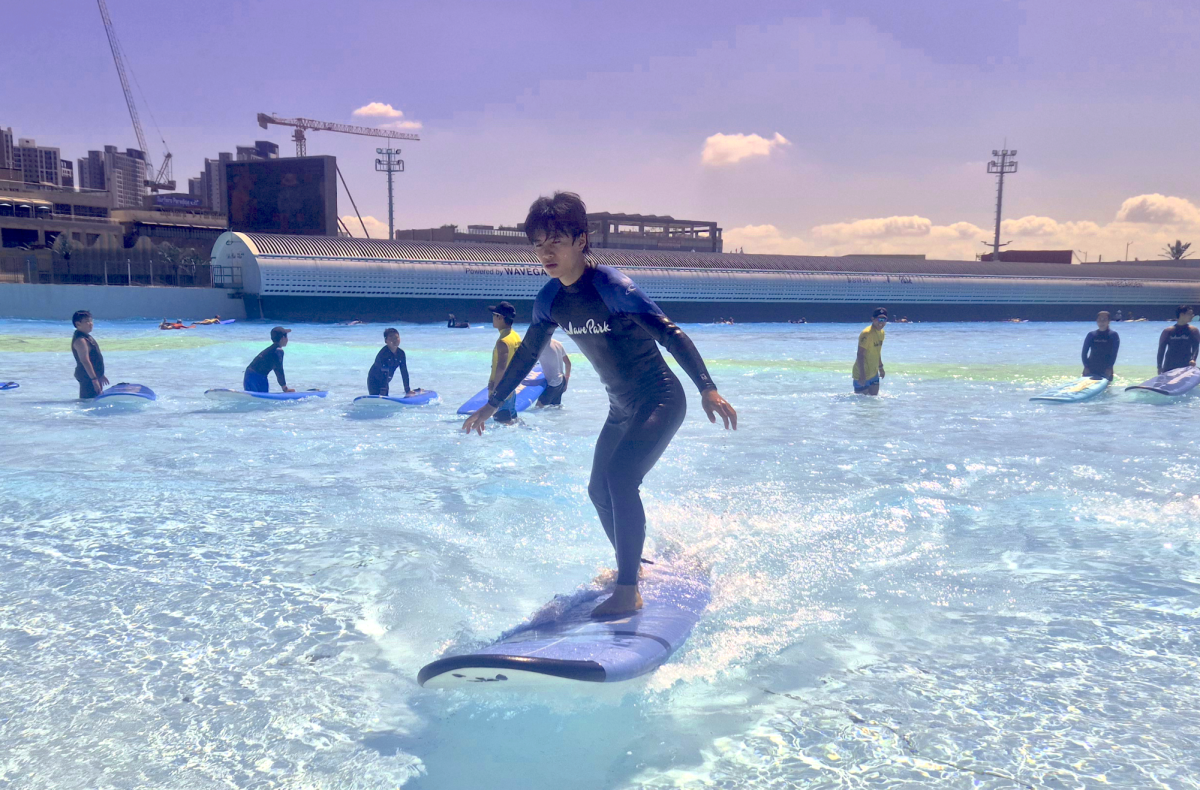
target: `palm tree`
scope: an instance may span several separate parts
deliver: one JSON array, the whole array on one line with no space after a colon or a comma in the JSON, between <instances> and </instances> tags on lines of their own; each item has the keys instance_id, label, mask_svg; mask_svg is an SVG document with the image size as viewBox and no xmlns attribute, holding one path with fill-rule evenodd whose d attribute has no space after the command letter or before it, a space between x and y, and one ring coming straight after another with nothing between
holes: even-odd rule
<instances>
[{"instance_id":1,"label":"palm tree","mask_svg":"<svg viewBox=\"0 0 1200 790\"><path fill-rule=\"evenodd\" d=\"M1180 260L1187 257L1192 253L1188 251L1192 243L1182 243L1181 240L1177 240L1173 245L1169 244L1164 247L1165 254L1172 260Z\"/></svg>"}]
</instances>

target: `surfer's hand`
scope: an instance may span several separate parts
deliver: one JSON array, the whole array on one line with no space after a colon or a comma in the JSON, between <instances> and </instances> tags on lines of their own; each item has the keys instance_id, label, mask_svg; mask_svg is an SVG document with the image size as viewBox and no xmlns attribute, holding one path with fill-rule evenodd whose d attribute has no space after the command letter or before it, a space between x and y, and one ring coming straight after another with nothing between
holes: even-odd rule
<instances>
[{"instance_id":1,"label":"surfer's hand","mask_svg":"<svg viewBox=\"0 0 1200 790\"><path fill-rule=\"evenodd\" d=\"M886 373L882 364L879 367L878 372L881 379L886 377Z\"/></svg>"},{"instance_id":2,"label":"surfer's hand","mask_svg":"<svg viewBox=\"0 0 1200 790\"><path fill-rule=\"evenodd\" d=\"M286 387L282 387L282 391L288 393L296 392L294 388L291 388L284 386Z\"/></svg>"},{"instance_id":3,"label":"surfer's hand","mask_svg":"<svg viewBox=\"0 0 1200 790\"><path fill-rule=\"evenodd\" d=\"M702 406L711 423L716 423L716 417L719 413L723 421L725 429L737 429L737 414L734 408L715 390L708 390L702 396Z\"/></svg>"},{"instance_id":4,"label":"surfer's hand","mask_svg":"<svg viewBox=\"0 0 1200 790\"><path fill-rule=\"evenodd\" d=\"M104 376L100 376L97 381L102 389L107 388L110 384L109 380Z\"/></svg>"},{"instance_id":5,"label":"surfer's hand","mask_svg":"<svg viewBox=\"0 0 1200 790\"><path fill-rule=\"evenodd\" d=\"M462 426L462 430L468 433L474 431L482 435L486 421L496 413L497 409L489 404L486 404L469 416Z\"/></svg>"}]
</instances>

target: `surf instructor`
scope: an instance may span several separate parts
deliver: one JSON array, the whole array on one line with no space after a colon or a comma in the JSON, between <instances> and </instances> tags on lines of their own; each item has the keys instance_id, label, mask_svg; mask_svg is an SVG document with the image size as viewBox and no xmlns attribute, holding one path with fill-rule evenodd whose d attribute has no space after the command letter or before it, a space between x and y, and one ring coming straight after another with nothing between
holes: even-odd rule
<instances>
[{"instance_id":1,"label":"surf instructor","mask_svg":"<svg viewBox=\"0 0 1200 790\"><path fill-rule=\"evenodd\" d=\"M1100 311L1097 316L1097 329L1089 332L1085 338L1082 349L1083 375L1095 378L1106 378L1111 382L1114 375L1113 369L1118 355L1120 342L1119 334L1110 329L1110 317L1108 311Z\"/></svg>"},{"instance_id":2,"label":"surf instructor","mask_svg":"<svg viewBox=\"0 0 1200 790\"><path fill-rule=\"evenodd\" d=\"M1190 325L1195 313L1190 305L1180 305L1176 310L1176 323L1161 332L1157 356L1157 366L1159 374L1179 368L1195 366L1200 346L1200 330Z\"/></svg>"},{"instance_id":3,"label":"surf instructor","mask_svg":"<svg viewBox=\"0 0 1200 790\"><path fill-rule=\"evenodd\" d=\"M881 307L874 310L871 323L859 333L856 359L852 371L854 393L875 396L879 393L881 379L886 375L881 357L882 347L885 337L885 327L888 320L888 314L886 308Z\"/></svg>"},{"instance_id":4,"label":"surf instructor","mask_svg":"<svg viewBox=\"0 0 1200 790\"><path fill-rule=\"evenodd\" d=\"M97 397L110 382L105 376L104 359L97 342L90 334L94 327L93 315L87 309L74 312L72 319L75 328L71 346L72 353L76 363L74 377L79 384L79 399L91 399Z\"/></svg>"},{"instance_id":5,"label":"surf instructor","mask_svg":"<svg viewBox=\"0 0 1200 790\"><path fill-rule=\"evenodd\" d=\"M604 529L616 552L617 574L615 592L592 611L593 617L627 614L642 608L638 577L645 536L645 514L638 490L644 477L660 457L684 419L686 408L685 390L665 362L655 341L668 349L702 394L702 405L712 423L720 416L726 428L736 428L737 412L719 393L692 341L623 273L589 259L587 214L583 201L575 193L557 192L552 198L540 197L532 204L525 225L526 234L550 279L536 298L531 326L486 404L467 418L462 430L482 433L486 422L532 369L557 326L570 334L599 375L609 395L609 411L595 447L588 492Z\"/></svg>"}]
</instances>

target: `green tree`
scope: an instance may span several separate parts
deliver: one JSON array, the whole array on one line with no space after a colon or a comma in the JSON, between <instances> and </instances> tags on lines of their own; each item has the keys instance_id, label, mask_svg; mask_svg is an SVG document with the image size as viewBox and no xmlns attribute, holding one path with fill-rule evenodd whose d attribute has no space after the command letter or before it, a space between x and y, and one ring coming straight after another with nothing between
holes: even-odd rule
<instances>
[{"instance_id":1,"label":"green tree","mask_svg":"<svg viewBox=\"0 0 1200 790\"><path fill-rule=\"evenodd\" d=\"M1188 251L1192 243L1183 243L1179 239L1173 244L1169 244L1164 247L1164 252L1171 260L1181 260L1192 254Z\"/></svg>"},{"instance_id":2,"label":"green tree","mask_svg":"<svg viewBox=\"0 0 1200 790\"><path fill-rule=\"evenodd\" d=\"M52 247L53 252L65 260L70 260L76 247L71 240L68 233L62 231L56 238Z\"/></svg>"}]
</instances>

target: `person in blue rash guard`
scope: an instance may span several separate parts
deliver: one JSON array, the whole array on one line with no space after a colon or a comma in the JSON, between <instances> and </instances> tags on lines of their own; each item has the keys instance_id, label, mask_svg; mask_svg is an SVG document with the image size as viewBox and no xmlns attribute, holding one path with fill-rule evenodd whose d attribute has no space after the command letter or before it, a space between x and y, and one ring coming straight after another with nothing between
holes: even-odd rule
<instances>
[{"instance_id":1,"label":"person in blue rash guard","mask_svg":"<svg viewBox=\"0 0 1200 790\"><path fill-rule=\"evenodd\" d=\"M536 297L532 324L487 403L467 419L462 430L483 432L485 423L528 374L557 326L569 334L597 372L609 395L609 411L595 448L588 492L617 557L617 581L614 593L592 611L595 617L622 615L643 607L637 581L645 537L645 515L638 490L644 477L659 459L684 419L686 408L685 390L665 362L655 342L666 347L701 392L703 407L712 423L720 415L726 429L737 426L737 412L718 392L695 345L628 277L589 258L586 209L578 195L558 191L553 198L541 197L532 204L524 229L550 279Z\"/></svg>"},{"instance_id":2,"label":"person in blue rash guard","mask_svg":"<svg viewBox=\"0 0 1200 790\"><path fill-rule=\"evenodd\" d=\"M273 371L283 392L294 392L287 384L283 368L284 348L288 342L288 333L292 330L277 326L271 330L272 344L257 355L244 372L243 389L248 392L269 393L269 381L266 375Z\"/></svg>"},{"instance_id":3,"label":"person in blue rash guard","mask_svg":"<svg viewBox=\"0 0 1200 790\"><path fill-rule=\"evenodd\" d=\"M390 396L390 382L398 369L401 374L405 397L417 394L410 387L409 374L407 369L405 352L400 347L400 338L398 330L394 328L389 328L384 331L385 345L380 349L368 374L367 386L369 395L376 396Z\"/></svg>"},{"instance_id":4,"label":"person in blue rash guard","mask_svg":"<svg viewBox=\"0 0 1200 790\"><path fill-rule=\"evenodd\" d=\"M1083 375L1095 378L1106 378L1111 382L1114 375L1113 369L1119 352L1120 339L1118 333L1110 329L1110 319L1108 311L1100 311L1097 317L1097 329L1087 333L1082 349Z\"/></svg>"}]
</instances>

